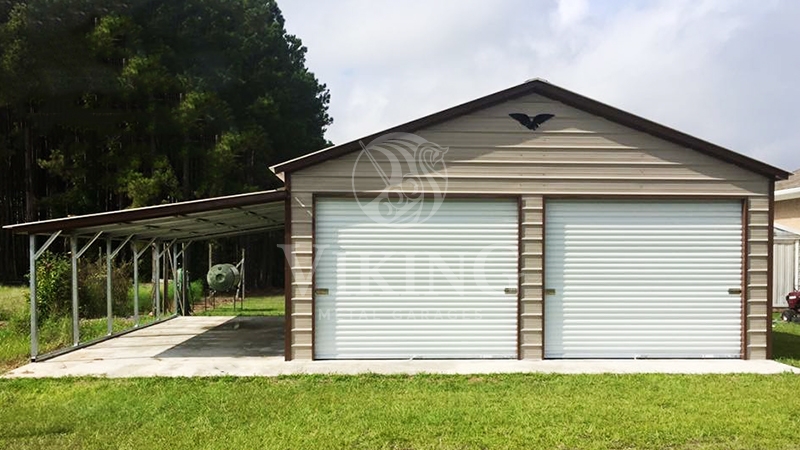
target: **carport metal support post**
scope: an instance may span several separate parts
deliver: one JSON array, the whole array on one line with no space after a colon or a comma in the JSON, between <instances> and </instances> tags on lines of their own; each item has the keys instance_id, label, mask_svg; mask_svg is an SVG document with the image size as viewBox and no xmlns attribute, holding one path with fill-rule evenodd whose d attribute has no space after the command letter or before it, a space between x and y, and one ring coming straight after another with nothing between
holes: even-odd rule
<instances>
[{"instance_id":1,"label":"carport metal support post","mask_svg":"<svg viewBox=\"0 0 800 450\"><path fill-rule=\"evenodd\" d=\"M134 327L138 327L139 323L139 291L138 268L139 252L136 247L136 243L132 242L131 244L133 256L133 286L134 290L133 294L134 312Z\"/></svg>"},{"instance_id":2,"label":"carport metal support post","mask_svg":"<svg viewBox=\"0 0 800 450\"><path fill-rule=\"evenodd\" d=\"M153 288L155 291L155 296L154 315L158 318L160 315L159 310L160 312L160 276L161 270L160 265L161 253L160 248L161 250L162 243L159 241L155 243L153 248L153 252L155 263L155 268L153 276L154 277Z\"/></svg>"},{"instance_id":3,"label":"carport metal support post","mask_svg":"<svg viewBox=\"0 0 800 450\"><path fill-rule=\"evenodd\" d=\"M112 286L112 241L110 237L106 241L106 293L107 311L107 334L110 335L113 333Z\"/></svg>"},{"instance_id":4,"label":"carport metal support post","mask_svg":"<svg viewBox=\"0 0 800 450\"><path fill-rule=\"evenodd\" d=\"M31 331L30 336L31 360L35 360L38 353L38 331L37 308L37 297L36 286L37 282L36 273L36 235L32 234L29 237L29 266L30 273L29 277L30 295L30 321Z\"/></svg>"},{"instance_id":5,"label":"carport metal support post","mask_svg":"<svg viewBox=\"0 0 800 450\"><path fill-rule=\"evenodd\" d=\"M73 335L73 345L76 346L79 344L79 319L78 296L78 268L77 264L78 260L97 240L104 232L100 231L95 234L79 251L78 248L78 236L74 234L70 236L72 280L72 293Z\"/></svg>"},{"instance_id":6,"label":"carport metal support post","mask_svg":"<svg viewBox=\"0 0 800 450\"><path fill-rule=\"evenodd\" d=\"M188 309L187 300L188 296L187 292L189 288L187 281L188 281L186 257L187 243L182 243L181 257L182 261L181 284L181 314L188 317Z\"/></svg>"},{"instance_id":7,"label":"carport metal support post","mask_svg":"<svg viewBox=\"0 0 800 450\"><path fill-rule=\"evenodd\" d=\"M172 264L173 286L173 296L174 306L173 313L177 314L179 306L178 288L178 284L177 265L178 257L177 246L173 243L171 247Z\"/></svg>"},{"instance_id":8,"label":"carport metal support post","mask_svg":"<svg viewBox=\"0 0 800 450\"><path fill-rule=\"evenodd\" d=\"M79 328L78 305L78 270L77 266L78 256L78 240L77 236L73 235L70 238L71 262L72 306L72 325L73 331L72 335L73 339L73 345L77 346L79 342Z\"/></svg>"},{"instance_id":9,"label":"carport metal support post","mask_svg":"<svg viewBox=\"0 0 800 450\"><path fill-rule=\"evenodd\" d=\"M112 284L113 271L112 262L129 241L134 237L129 235L117 248L112 250L113 246L112 238L108 238L106 242L107 275L106 285L107 297L107 319L108 335L113 334L113 307Z\"/></svg>"},{"instance_id":10,"label":"carport metal support post","mask_svg":"<svg viewBox=\"0 0 800 450\"><path fill-rule=\"evenodd\" d=\"M177 260L179 256L181 259L181 265L180 280L178 279L177 270L176 273L175 281L176 315L180 310L180 315L188 316L188 309L187 300L188 296L187 291L189 287L187 283L188 281L186 257L187 248L193 242L191 241L180 243L180 251L175 251L174 261L175 260L174 268L177 268ZM178 281L180 281L180 290L177 289Z\"/></svg>"},{"instance_id":11,"label":"carport metal support post","mask_svg":"<svg viewBox=\"0 0 800 450\"><path fill-rule=\"evenodd\" d=\"M38 316L37 285L36 262L38 259L49 247L62 232L58 231L48 237L48 238L41 248L36 249L36 234L29 235L29 265L30 272L29 277L30 299L30 305L31 343L31 360L35 362L38 355Z\"/></svg>"},{"instance_id":12,"label":"carport metal support post","mask_svg":"<svg viewBox=\"0 0 800 450\"><path fill-rule=\"evenodd\" d=\"M147 249L151 247L155 241L155 239L151 239L141 250L137 249L136 242L131 242L133 257L133 273L134 295L134 327L138 327L140 319L139 314L139 288L138 265L139 259Z\"/></svg>"}]
</instances>

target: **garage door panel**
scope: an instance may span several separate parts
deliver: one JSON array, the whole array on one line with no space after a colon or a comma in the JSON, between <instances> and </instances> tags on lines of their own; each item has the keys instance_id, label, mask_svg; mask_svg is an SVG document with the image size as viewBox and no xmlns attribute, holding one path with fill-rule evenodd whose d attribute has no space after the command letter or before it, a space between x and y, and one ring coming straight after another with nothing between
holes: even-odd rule
<instances>
[{"instance_id":1,"label":"garage door panel","mask_svg":"<svg viewBox=\"0 0 800 450\"><path fill-rule=\"evenodd\" d=\"M729 293L728 289L741 287L742 246L741 204L737 202L641 201L565 201L546 202L546 288L550 290L545 298L545 356L552 358L709 357L738 357L741 350L741 297Z\"/></svg>"},{"instance_id":2,"label":"garage door panel","mask_svg":"<svg viewBox=\"0 0 800 450\"><path fill-rule=\"evenodd\" d=\"M315 237L318 261L315 277L315 287L328 289L327 294L316 295L315 359L423 358L513 358L517 356L517 295L504 290L517 287L518 247L517 202L507 200L447 200L440 204L435 214L422 223L399 226L386 226L373 222L352 199L318 199L317 204L317 231Z\"/></svg>"}]
</instances>

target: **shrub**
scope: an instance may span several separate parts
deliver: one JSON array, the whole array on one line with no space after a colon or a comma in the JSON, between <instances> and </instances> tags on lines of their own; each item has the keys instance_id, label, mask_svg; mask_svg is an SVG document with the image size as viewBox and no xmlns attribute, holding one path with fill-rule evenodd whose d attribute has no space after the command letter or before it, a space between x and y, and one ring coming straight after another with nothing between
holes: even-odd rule
<instances>
[{"instance_id":1,"label":"shrub","mask_svg":"<svg viewBox=\"0 0 800 450\"><path fill-rule=\"evenodd\" d=\"M53 253L48 251L42 254L37 262L36 271L37 309L39 317L43 320L52 317L64 316L70 314L71 308L71 265L69 257ZM27 303L30 304L30 296Z\"/></svg>"},{"instance_id":2,"label":"shrub","mask_svg":"<svg viewBox=\"0 0 800 450\"><path fill-rule=\"evenodd\" d=\"M79 309L81 317L88 318L94 318L105 317L107 312L106 287L106 275L107 271L105 258L100 257L93 260L82 260L79 265L78 283L79 287ZM132 315L132 305L128 300L128 294L130 287L129 274L131 270L131 262L112 263L111 280L112 307L115 315Z\"/></svg>"},{"instance_id":3,"label":"shrub","mask_svg":"<svg viewBox=\"0 0 800 450\"><path fill-rule=\"evenodd\" d=\"M37 262L37 309L40 320L45 320L49 318L70 316L72 310L71 297L71 262L69 256L45 252ZM79 262L78 275L79 315L84 318L106 317L106 267L105 258L99 257L93 260L85 259ZM112 264L112 301L115 315L132 315L132 304L127 300L130 286L129 275L131 264L123 262Z\"/></svg>"}]
</instances>

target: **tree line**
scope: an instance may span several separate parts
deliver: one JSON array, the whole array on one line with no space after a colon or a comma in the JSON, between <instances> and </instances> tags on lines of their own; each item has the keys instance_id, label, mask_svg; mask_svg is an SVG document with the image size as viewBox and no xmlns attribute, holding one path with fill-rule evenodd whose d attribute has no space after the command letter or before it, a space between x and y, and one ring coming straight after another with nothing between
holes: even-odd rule
<instances>
[{"instance_id":1,"label":"tree line","mask_svg":"<svg viewBox=\"0 0 800 450\"><path fill-rule=\"evenodd\" d=\"M267 166L327 146L323 133L332 120L328 114L329 92L306 67L306 49L298 38L287 33L279 7L274 0L122 0L54 0L0 1L0 225L276 188L281 185ZM0 282L19 282L27 271L27 240L2 231L0 235ZM247 254L258 255L268 238L247 238L242 245L257 248Z\"/></svg>"}]
</instances>

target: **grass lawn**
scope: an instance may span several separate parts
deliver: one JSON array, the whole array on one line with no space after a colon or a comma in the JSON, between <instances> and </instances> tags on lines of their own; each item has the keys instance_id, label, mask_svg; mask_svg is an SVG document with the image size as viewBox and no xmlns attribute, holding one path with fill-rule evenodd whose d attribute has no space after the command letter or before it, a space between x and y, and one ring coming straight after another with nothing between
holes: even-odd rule
<instances>
[{"instance_id":1,"label":"grass lawn","mask_svg":"<svg viewBox=\"0 0 800 450\"><path fill-rule=\"evenodd\" d=\"M0 374L28 362L30 355L30 321L27 302L27 287L17 286L0 286ZM67 347L72 344L72 325L70 317L58 317L39 323L39 349L41 354ZM80 319L80 332L81 342L85 342L107 335L107 323L106 318ZM135 321L127 317L115 317L113 323L114 332L122 331L133 327ZM149 304L149 285L140 287L140 295L146 308ZM141 326L156 319L146 315L144 308L139 308L144 312L140 317Z\"/></svg>"},{"instance_id":2,"label":"grass lawn","mask_svg":"<svg viewBox=\"0 0 800 450\"><path fill-rule=\"evenodd\" d=\"M779 321L773 325L773 358L782 363L798 367L800 367L800 324L796 323L784 323ZM775 313L774 317L777 319L779 315Z\"/></svg>"},{"instance_id":3,"label":"grass lawn","mask_svg":"<svg viewBox=\"0 0 800 450\"><path fill-rule=\"evenodd\" d=\"M650 375L528 375L480 376L309 376L251 379L132 379L0 380L0 448L156 448L189 449L197 448L426 449L540 448L547 449L797 449L796 419L800 414L800 402L795 402L797 375L688 376Z\"/></svg>"},{"instance_id":4,"label":"grass lawn","mask_svg":"<svg viewBox=\"0 0 800 450\"><path fill-rule=\"evenodd\" d=\"M549 449L798 449L800 442L793 432L800 413L800 402L795 401L797 375L559 375L515 374L483 376L418 375L414 376L298 376L275 378L177 378L123 379L0 380L0 448L69 448L192 449L196 448L431 449L538 448ZM774 351L777 360L800 367L800 323L774 325ZM282 315L283 297L250 297L243 312L224 302L207 314ZM12 290L0 289L0 314L24 304ZM0 359L7 340L0 327ZM88 333L94 326L103 332L105 320L96 325L86 323Z\"/></svg>"},{"instance_id":5,"label":"grass lawn","mask_svg":"<svg viewBox=\"0 0 800 450\"><path fill-rule=\"evenodd\" d=\"M241 303L237 302L235 311L233 308L233 303L229 301L222 301L218 299L216 303L216 308L211 309L211 303L209 299L209 310L202 312L203 303L202 299L196 302L196 315L203 316L234 316L238 315L247 316L284 316L284 298L283 294L278 296L255 296L245 298L243 309Z\"/></svg>"}]
</instances>

